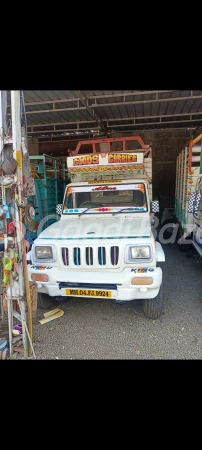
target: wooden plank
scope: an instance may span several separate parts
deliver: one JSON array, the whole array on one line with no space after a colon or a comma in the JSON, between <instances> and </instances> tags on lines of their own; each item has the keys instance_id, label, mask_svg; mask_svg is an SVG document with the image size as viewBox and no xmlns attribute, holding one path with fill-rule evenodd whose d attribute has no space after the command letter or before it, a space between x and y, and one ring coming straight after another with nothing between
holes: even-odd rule
<instances>
[{"instance_id":1,"label":"wooden plank","mask_svg":"<svg viewBox=\"0 0 202 450\"><path fill-rule=\"evenodd\" d=\"M48 322L58 318L62 316L64 313L64 311L58 308L56 309L46 313L44 313L44 317L46 318L40 320L39 322L40 324L44 324Z\"/></svg>"},{"instance_id":2,"label":"wooden plank","mask_svg":"<svg viewBox=\"0 0 202 450\"><path fill-rule=\"evenodd\" d=\"M14 348L13 346L13 351L16 352L20 353L24 353L24 348L23 347L19 347L15 346Z\"/></svg>"},{"instance_id":3,"label":"wooden plank","mask_svg":"<svg viewBox=\"0 0 202 450\"><path fill-rule=\"evenodd\" d=\"M30 292L32 303L32 312L36 312L37 310L38 291L37 283L35 282L30 282Z\"/></svg>"}]
</instances>

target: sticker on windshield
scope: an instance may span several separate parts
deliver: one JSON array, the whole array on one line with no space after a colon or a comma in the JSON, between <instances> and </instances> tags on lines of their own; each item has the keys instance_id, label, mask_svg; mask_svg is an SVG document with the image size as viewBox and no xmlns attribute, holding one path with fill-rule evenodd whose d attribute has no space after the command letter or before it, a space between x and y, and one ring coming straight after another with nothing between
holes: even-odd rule
<instances>
[{"instance_id":1,"label":"sticker on windshield","mask_svg":"<svg viewBox=\"0 0 202 450\"><path fill-rule=\"evenodd\" d=\"M67 195L68 195L73 192L74 192L74 189L70 188L68 188L67 191Z\"/></svg>"},{"instance_id":2,"label":"sticker on windshield","mask_svg":"<svg viewBox=\"0 0 202 450\"><path fill-rule=\"evenodd\" d=\"M98 186L100 187L92 188L92 191L110 191L115 190L118 188L115 186L110 187L108 186Z\"/></svg>"}]
</instances>

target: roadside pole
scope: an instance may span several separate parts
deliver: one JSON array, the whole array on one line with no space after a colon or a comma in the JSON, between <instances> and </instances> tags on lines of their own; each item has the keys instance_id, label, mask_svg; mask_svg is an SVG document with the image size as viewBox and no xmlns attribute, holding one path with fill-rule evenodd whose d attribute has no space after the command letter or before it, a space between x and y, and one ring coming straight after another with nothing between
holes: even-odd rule
<instances>
[{"instance_id":1,"label":"roadside pole","mask_svg":"<svg viewBox=\"0 0 202 450\"><path fill-rule=\"evenodd\" d=\"M17 189L15 189L15 204L19 206L15 208L15 223L17 234L17 238L19 261L19 284L20 292L19 297L21 309L22 329L23 334L24 356L28 357L29 353L28 338L26 329L25 324L26 320L26 310L25 291L25 287L24 278L26 279L25 272L27 268L24 264L24 271L23 268L23 262L25 262L24 253L26 254L25 244L24 239L24 229L22 221L22 198L23 188L22 165L22 146L21 125L20 102L20 91L11 91L11 104L12 126L13 148L13 156L17 163L16 175L17 177ZM32 327L29 326L28 328L29 330L31 340L32 338ZM28 306L28 313L30 317L30 303ZM29 297L29 304L30 302L30 295Z\"/></svg>"}]
</instances>

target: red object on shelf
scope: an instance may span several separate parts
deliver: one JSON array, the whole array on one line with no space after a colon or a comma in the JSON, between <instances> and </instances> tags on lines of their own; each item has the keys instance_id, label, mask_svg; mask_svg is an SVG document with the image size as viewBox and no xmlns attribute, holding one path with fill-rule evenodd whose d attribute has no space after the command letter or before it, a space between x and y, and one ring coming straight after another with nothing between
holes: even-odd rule
<instances>
[{"instance_id":1,"label":"red object on shelf","mask_svg":"<svg viewBox=\"0 0 202 450\"><path fill-rule=\"evenodd\" d=\"M7 232L10 234L14 232L15 230L15 226L14 222L10 222L7 227Z\"/></svg>"}]
</instances>

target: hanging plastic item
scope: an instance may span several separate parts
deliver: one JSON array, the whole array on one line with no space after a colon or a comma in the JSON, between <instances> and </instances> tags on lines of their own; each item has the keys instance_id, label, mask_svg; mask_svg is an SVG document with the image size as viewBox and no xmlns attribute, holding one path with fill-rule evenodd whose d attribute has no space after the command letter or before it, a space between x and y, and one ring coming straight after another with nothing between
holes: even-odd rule
<instances>
[{"instance_id":1,"label":"hanging plastic item","mask_svg":"<svg viewBox=\"0 0 202 450\"><path fill-rule=\"evenodd\" d=\"M8 340L4 338L0 338L0 360L2 360L6 359L6 356L8 348Z\"/></svg>"},{"instance_id":2,"label":"hanging plastic item","mask_svg":"<svg viewBox=\"0 0 202 450\"><path fill-rule=\"evenodd\" d=\"M12 332L15 336L16 335L22 334L22 325L21 324L18 324L14 325Z\"/></svg>"},{"instance_id":3,"label":"hanging plastic item","mask_svg":"<svg viewBox=\"0 0 202 450\"><path fill-rule=\"evenodd\" d=\"M12 259L7 258L3 258L2 260L4 269L7 271L10 271L12 268L13 263Z\"/></svg>"},{"instance_id":4,"label":"hanging plastic item","mask_svg":"<svg viewBox=\"0 0 202 450\"><path fill-rule=\"evenodd\" d=\"M8 271L4 269L3 270L3 279L2 281L4 286L7 287L5 286L9 285L10 279L10 271Z\"/></svg>"},{"instance_id":5,"label":"hanging plastic item","mask_svg":"<svg viewBox=\"0 0 202 450\"><path fill-rule=\"evenodd\" d=\"M13 297L18 297L20 292L19 285L19 284L16 280L12 280L12 291L11 291L11 287L9 286L6 291L6 294L8 298L11 296L11 292L12 294Z\"/></svg>"},{"instance_id":6,"label":"hanging plastic item","mask_svg":"<svg viewBox=\"0 0 202 450\"><path fill-rule=\"evenodd\" d=\"M12 188L14 183L15 181L16 183L17 177L14 175L9 176L5 175L6 176L0 177L0 184L4 186L6 188Z\"/></svg>"},{"instance_id":7,"label":"hanging plastic item","mask_svg":"<svg viewBox=\"0 0 202 450\"><path fill-rule=\"evenodd\" d=\"M13 251L10 255L8 252L5 258L5 255L2 259L3 267L3 280L2 280L5 287L9 285L10 283L10 272L13 268L14 264L18 262L18 254L16 253L15 252L13 257Z\"/></svg>"},{"instance_id":8,"label":"hanging plastic item","mask_svg":"<svg viewBox=\"0 0 202 450\"><path fill-rule=\"evenodd\" d=\"M14 222L10 222L7 227L7 233L9 234L13 234L15 231L15 226Z\"/></svg>"},{"instance_id":9,"label":"hanging plastic item","mask_svg":"<svg viewBox=\"0 0 202 450\"><path fill-rule=\"evenodd\" d=\"M8 175L10 175L14 173L17 167L17 162L12 156L11 154L9 157L8 155L4 161L3 160L2 167L3 171Z\"/></svg>"}]
</instances>

